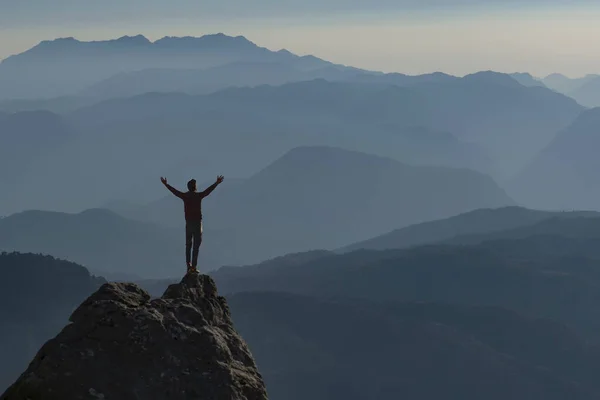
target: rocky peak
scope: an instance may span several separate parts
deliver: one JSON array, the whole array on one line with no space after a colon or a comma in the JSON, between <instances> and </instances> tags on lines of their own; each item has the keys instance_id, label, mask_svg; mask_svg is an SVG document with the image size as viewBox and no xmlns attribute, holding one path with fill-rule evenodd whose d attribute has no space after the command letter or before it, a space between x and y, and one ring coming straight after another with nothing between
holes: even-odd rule
<instances>
[{"instance_id":1,"label":"rocky peak","mask_svg":"<svg viewBox=\"0 0 600 400\"><path fill-rule=\"evenodd\" d=\"M1 396L0 400L54 400L85 399L128 400L199 399L258 400L267 399L265 385L248 348L233 326L228 305L223 297L218 296L216 285L210 277L203 275L186 275L180 283L169 286L161 298L151 299L150 295L135 284L125 283L106 283L78 307L71 316L70 323L58 335L43 346L27 369L13 385Z\"/></svg>"}]
</instances>

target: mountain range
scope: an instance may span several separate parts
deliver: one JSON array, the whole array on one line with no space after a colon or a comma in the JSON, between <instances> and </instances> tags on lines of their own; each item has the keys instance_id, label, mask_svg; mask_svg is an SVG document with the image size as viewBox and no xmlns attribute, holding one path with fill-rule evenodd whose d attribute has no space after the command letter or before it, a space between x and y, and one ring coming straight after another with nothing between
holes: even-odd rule
<instances>
[{"instance_id":1,"label":"mountain range","mask_svg":"<svg viewBox=\"0 0 600 400\"><path fill-rule=\"evenodd\" d=\"M382 250L406 248L421 245L437 243L453 240L460 240L465 237L471 237L480 242L479 238L496 234L510 237L513 232L521 228L525 230L547 220L589 217L600 217L600 213L579 211L569 212L555 212L534 210L513 206L494 209L480 209L443 219L413 225L395 230L368 240L345 247L340 251L345 252L363 249L372 250Z\"/></svg>"},{"instance_id":2,"label":"mountain range","mask_svg":"<svg viewBox=\"0 0 600 400\"><path fill-rule=\"evenodd\" d=\"M547 228L518 228L532 233L522 234L510 229L503 230L504 234L469 245L432 245L403 250L381 251L357 251L339 255L328 252L293 254L254 266L225 268L213 273L220 291L226 294L235 326L247 342L271 395L302 399L309 392L315 398L389 398L401 393L411 393L414 399L450 396L465 398L528 398L533 395L548 398L595 399L599 389L594 373L600 363L597 332L600 324L595 311L600 301L596 288L600 280L598 273L600 218L574 215L568 218L552 217L530 225ZM498 215L507 215L528 217L528 210L502 209ZM30 256L19 261L29 265L48 258ZM40 314L28 314L31 325L41 324ZM28 297L34 302L46 292L34 292ZM18 338L9 336L4 342L12 346ZM48 272L55 273L56 266L44 265ZM39 279L39 273L31 275L29 279ZM80 284L80 290L94 290ZM63 289L65 296L73 289ZM13 281L15 290L21 286Z\"/></svg>"},{"instance_id":3,"label":"mountain range","mask_svg":"<svg viewBox=\"0 0 600 400\"><path fill-rule=\"evenodd\" d=\"M586 339L597 343L600 324L595 312L600 301L597 288L600 277L598 273L598 237L569 237L557 235L536 234L522 238L490 240L475 245L431 245L409 249L381 251L358 251L341 255L327 255L302 263L269 264L241 267L222 268L212 274L222 291L227 294L242 292L288 292L307 296L330 298L357 298L383 302L428 302L477 306L490 306L506 308L534 318L548 318L566 325Z\"/></svg>"},{"instance_id":4,"label":"mountain range","mask_svg":"<svg viewBox=\"0 0 600 400\"><path fill-rule=\"evenodd\" d=\"M167 37L153 42L141 35L91 43L68 38L46 41L0 63L0 349L0 391L16 380L2 400L33 387L59 392L76 380L81 397L113 398L121 387L129 394L120 397L181 398L198 392L172 393L173 387L208 390L216 397L266 396L262 378L272 399L410 399L599 399L596 372L600 366L600 215L599 210L600 186L596 183L599 109L594 109L598 75L572 79L556 74L541 79L526 73L504 74L486 70L459 78L440 72L415 76L363 70L281 50L273 52L242 37L219 34L200 37ZM226 180L203 202L204 234L199 267L204 275L187 274L184 278L184 212L181 202L162 187L159 176L182 191L190 177L203 189L222 173Z\"/></svg>"},{"instance_id":5,"label":"mountain range","mask_svg":"<svg viewBox=\"0 0 600 400\"><path fill-rule=\"evenodd\" d=\"M562 74L558 73L554 73L547 76L541 80L547 87L561 93L569 93L574 91L589 81L595 78L597 76L591 74L584 77L578 78L570 78Z\"/></svg>"},{"instance_id":6,"label":"mountain range","mask_svg":"<svg viewBox=\"0 0 600 400\"><path fill-rule=\"evenodd\" d=\"M222 172L229 177L246 178L297 146L331 146L389 157L408 164L466 168L489 174L500 184L512 183L528 164L585 110L572 99L534 83L538 80L526 74L503 74L485 71L460 78L441 73L412 76L396 73L384 74L335 65L311 56L299 57L287 51L271 52L243 38L219 34L196 38L167 38L153 43L141 36L98 42L81 42L71 38L46 42L0 63L0 79L27 89L13 73L52 81L48 84L66 88L47 66L56 64L66 80L90 79L95 74L108 74L69 96L52 99L8 100L0 105L11 113L0 117L0 149L3 161L0 182L9 194L0 198L0 216L33 208L74 213L115 200L137 203L156 200L162 188L155 184L157 176L167 175L182 182L192 176L203 182ZM518 185L509 185L512 194L534 208ZM82 191L72 182L93 182ZM19 138L31 138L26 146L19 145ZM196 58L213 64L201 67ZM30 72L37 68L49 74ZM133 65L143 59L143 67ZM117 99L111 97L141 94ZM47 194L40 202L39 192Z\"/></svg>"},{"instance_id":7,"label":"mountain range","mask_svg":"<svg viewBox=\"0 0 600 400\"><path fill-rule=\"evenodd\" d=\"M291 399L386 399L404 396L413 399L453 398L470 399L521 399L534 398L557 399L572 398L591 399L597 396L597 386L592 371L600 364L599 349L584 342L562 325L546 320L532 319L496 307L475 307L421 303L384 303L343 299L327 300L286 293L264 293L240 293L228 297L236 325L249 344L265 379L271 397Z\"/></svg>"},{"instance_id":8,"label":"mountain range","mask_svg":"<svg viewBox=\"0 0 600 400\"><path fill-rule=\"evenodd\" d=\"M336 66L324 66L318 69L308 71L298 68L291 63L281 62L259 61L255 62L235 62L202 70L194 69L146 69L139 71L121 73L99 82L78 93L81 98L92 98L98 100L122 97L129 97L152 92L177 92L191 94L206 94L231 87L257 86L266 84L277 85L315 79L341 80L355 76L357 71L346 67Z\"/></svg>"},{"instance_id":9,"label":"mountain range","mask_svg":"<svg viewBox=\"0 0 600 400\"><path fill-rule=\"evenodd\" d=\"M292 150L258 173L247 179L229 181L203 201L205 236L201 256L201 266L204 271L226 265L239 265L289 253L321 248L331 249L408 224L445 217L478 208L511 205L512 201L489 177L469 170L438 167L423 167L409 166L390 159L328 147L305 147ZM143 277L166 277L179 273L171 267L172 260L183 259L183 207L180 200L169 194L161 200L145 205L113 203L114 212L103 209L92 209L76 214L41 211L29 211L15 214L0 220L0 249L44 253L78 262L99 273L128 274ZM440 189L448 193L443 199L435 195ZM173 185L183 189L184 182L171 181Z\"/></svg>"},{"instance_id":10,"label":"mountain range","mask_svg":"<svg viewBox=\"0 0 600 400\"><path fill-rule=\"evenodd\" d=\"M527 163L579 115L582 108L569 98L540 87L523 87L506 74L482 73L456 80L422 83L405 87L375 83L335 82L316 80L283 85L230 89L203 96L157 93L107 101L58 116L74 133L57 135L73 139L51 148L28 164L29 172L17 168L10 172L16 177L9 184L2 180L11 196L0 199L0 215L30 209L44 209L73 213L117 199L136 202L156 199L162 191L155 177L166 175L182 181L193 176L199 181L206 181L221 173L229 177L244 178L262 169L286 152L298 146L329 146L372 153L410 164L468 168L491 175L500 183ZM26 151L12 145L11 136L0 135L0 147L14 148L10 158L28 158ZM94 181L83 190L71 183L81 181ZM36 193L46 193L43 203Z\"/></svg>"},{"instance_id":11,"label":"mountain range","mask_svg":"<svg viewBox=\"0 0 600 400\"><path fill-rule=\"evenodd\" d=\"M320 248L330 249L398 227L418 222L435 219L482 207L496 207L513 204L512 200L488 177L470 170L435 167L409 166L390 159L328 147L303 147L292 150L261 171L247 179L235 181L221 187L205 201L205 225L221 232L226 238L221 245L228 247L228 257L223 263L236 265L248 260L258 261L284 254ZM164 226L177 226L182 229L183 220L180 200L169 194L164 199L124 215L130 218L139 218ZM440 191L447 193L443 199L435 195Z\"/></svg>"},{"instance_id":12,"label":"mountain range","mask_svg":"<svg viewBox=\"0 0 600 400\"><path fill-rule=\"evenodd\" d=\"M582 240L558 236L549 243L546 237L538 236L469 246L429 246L406 250L384 251L361 251L340 255L325 252L291 255L254 266L221 269L214 274L220 291L226 293L234 324L248 344L271 397L305 398L307 394L316 399L389 398L408 393L414 398L425 399L448 396L464 398L527 399L533 396L554 399L595 399L600 391L594 372L600 363L597 329L599 323L595 311L600 300L595 289L600 277L597 273L598 240L587 236ZM8 281L4 277L8 270L2 267L1 273L14 291L34 281L42 282L46 290L32 290L27 299L45 306L36 312L11 309L16 316L26 317L32 329L43 325L48 305L43 301L55 288L37 273L31 274L23 265L30 267L37 264L64 282L70 282L57 272L60 265L48 257L14 254L11 259L20 266L21 278ZM21 352L9 354L13 371L4 376L9 383L25 365ZM75 290L92 292L96 288L81 283L62 288L63 298L71 298ZM10 336L2 338L6 348L16 349L23 336ZM596 218L571 218L571 222L598 223ZM39 342L37 338L32 344L33 353ZM54 335L48 330L39 337ZM132 305L133 292L127 295ZM556 249L565 251L556 257ZM536 242L551 244L540 247Z\"/></svg>"},{"instance_id":13,"label":"mountain range","mask_svg":"<svg viewBox=\"0 0 600 400\"><path fill-rule=\"evenodd\" d=\"M596 74L589 74L580 78L570 78L561 74L552 74L542 80L547 87L569 96L576 100L581 104L587 107L596 107L600 106L600 97L597 90L600 84L600 76Z\"/></svg>"},{"instance_id":14,"label":"mountain range","mask_svg":"<svg viewBox=\"0 0 600 400\"><path fill-rule=\"evenodd\" d=\"M22 53L7 58L0 63L0 92L3 99L24 98L44 98L86 93L98 93L92 87L106 80L109 87L119 75L150 69L166 69L201 70L236 63L273 63L282 64L291 70L308 72L329 67L345 69L345 67L332 64L312 56L297 56L285 50L275 52L259 46L241 36L233 37L222 34L215 34L198 37L165 37L153 42L141 35L133 36L125 36L114 40L83 42L71 37L41 42L36 46Z\"/></svg>"}]
</instances>

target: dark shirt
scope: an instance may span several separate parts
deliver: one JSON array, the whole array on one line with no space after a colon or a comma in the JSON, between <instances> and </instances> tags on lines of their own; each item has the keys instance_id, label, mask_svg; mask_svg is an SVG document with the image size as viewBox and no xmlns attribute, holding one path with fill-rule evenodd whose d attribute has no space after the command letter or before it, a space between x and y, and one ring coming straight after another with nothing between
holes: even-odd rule
<instances>
[{"instance_id":1,"label":"dark shirt","mask_svg":"<svg viewBox=\"0 0 600 400\"><path fill-rule=\"evenodd\" d=\"M215 183L202 192L181 192L171 186L167 184L166 187L176 196L183 200L184 204L184 208L185 220L189 222L196 222L202 220L202 199L210 194L216 187L218 183Z\"/></svg>"}]
</instances>

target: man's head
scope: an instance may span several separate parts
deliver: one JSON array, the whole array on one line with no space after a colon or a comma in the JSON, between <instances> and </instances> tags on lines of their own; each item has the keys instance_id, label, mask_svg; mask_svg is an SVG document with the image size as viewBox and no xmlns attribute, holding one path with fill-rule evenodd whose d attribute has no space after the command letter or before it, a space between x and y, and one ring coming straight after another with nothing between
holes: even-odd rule
<instances>
[{"instance_id":1,"label":"man's head","mask_svg":"<svg viewBox=\"0 0 600 400\"><path fill-rule=\"evenodd\" d=\"M196 180L194 179L192 179L187 183L187 187L190 192L195 192L196 190Z\"/></svg>"}]
</instances>

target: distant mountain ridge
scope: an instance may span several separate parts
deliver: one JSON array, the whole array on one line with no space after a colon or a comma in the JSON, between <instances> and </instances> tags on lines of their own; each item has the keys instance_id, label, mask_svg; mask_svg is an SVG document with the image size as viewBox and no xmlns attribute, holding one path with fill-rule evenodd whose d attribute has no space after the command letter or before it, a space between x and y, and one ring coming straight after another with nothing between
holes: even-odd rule
<instances>
[{"instance_id":1,"label":"distant mountain ridge","mask_svg":"<svg viewBox=\"0 0 600 400\"><path fill-rule=\"evenodd\" d=\"M600 107L600 76L595 75L586 77L582 83L577 87L566 93L577 101L581 104L587 107Z\"/></svg>"},{"instance_id":2,"label":"distant mountain ridge","mask_svg":"<svg viewBox=\"0 0 600 400\"><path fill-rule=\"evenodd\" d=\"M199 181L211 179L219 172L231 177L245 177L262 168L285 152L295 147L311 145L339 147L389 157L409 164L445 166L472 169L489 175L500 181L515 173L554 138L556 131L573 122L583 108L570 98L541 87L523 87L507 75L488 72L441 82L430 82L403 86L362 82L330 81L319 79L274 86L261 85L253 88L232 88L209 95L193 96L182 93L151 93L129 98L109 100L77 110L64 116L79 129L79 138L58 154L45 154L21 186L6 188L13 200L6 200L3 213L42 208L66 211L76 211L101 205L110 199L121 199L139 202L139 198L156 199L162 190L155 177L165 174L182 180L192 172ZM78 165L77 174L95 182L84 191L75 189L69 179L76 179L72 165ZM42 205L37 194L41 189L46 195ZM122 177L116 186L112 176ZM111 154L112 163L107 163L107 154ZM56 175L65 178L57 182Z\"/></svg>"},{"instance_id":3,"label":"distant mountain ridge","mask_svg":"<svg viewBox=\"0 0 600 400\"><path fill-rule=\"evenodd\" d=\"M192 50L199 51L212 50L220 51L233 49L237 51L261 49L268 52L267 48L262 48L242 36L231 37L220 33L196 37L175 37L167 36L153 42L142 35L132 36L124 36L116 39L97 41L81 41L71 37L59 38L52 40L45 40L30 49L16 55L10 56L3 60L2 64L17 63L27 59L34 59L51 55L79 56L78 51L90 52L95 51L106 52L110 55L112 51L143 52L150 52L160 50ZM282 52L281 55L292 56L294 54Z\"/></svg>"},{"instance_id":4,"label":"distant mountain ridge","mask_svg":"<svg viewBox=\"0 0 600 400\"><path fill-rule=\"evenodd\" d=\"M302 263L295 264L288 260L278 266L276 261L240 268L223 268L211 273L224 293L256 291L270 291L289 292L314 296L365 298L381 301L410 301L497 306L511 309L527 315L553 319L567 324L595 342L600 341L598 334L600 323L596 312L600 299L597 288L600 281L598 270L600 255L600 218L580 218L539 223L539 228L514 230L514 238L509 230L504 237L491 235L478 244L427 245L408 249L380 251L364 250L338 255L324 255ZM569 232L563 236L560 228L566 228Z\"/></svg>"},{"instance_id":5,"label":"distant mountain ridge","mask_svg":"<svg viewBox=\"0 0 600 400\"><path fill-rule=\"evenodd\" d=\"M220 244L227 250L228 264L239 264L247 260L258 261L288 253L318 249L331 249L362 238L408 224L447 216L483 207L498 207L515 204L489 176L466 169L408 165L388 158L326 146L301 146L288 152L251 177L224 185L207 198L203 206L206 213L206 223L223 233L225 240ZM141 209L133 218L145 215L154 223L166 226L181 226L181 201L168 193L164 198ZM438 194L445 193L443 200Z\"/></svg>"},{"instance_id":6,"label":"distant mountain ridge","mask_svg":"<svg viewBox=\"0 0 600 400\"><path fill-rule=\"evenodd\" d=\"M528 227L549 219L558 218L563 219L585 217L600 217L600 213L590 211L558 212L534 210L514 206L494 209L480 209L448 218L405 227L371 239L345 247L342 252L354 251L359 249L376 250L398 249L441 242L451 241L456 237L459 241L461 237L469 236L476 238L487 235L493 238L496 231L499 237L503 237L504 231Z\"/></svg>"},{"instance_id":7,"label":"distant mountain ridge","mask_svg":"<svg viewBox=\"0 0 600 400\"><path fill-rule=\"evenodd\" d=\"M237 62L274 62L291 65L301 71L309 71L327 67L334 67L342 70L349 67L334 64L313 56L298 56L286 50L280 51L272 51L259 46L242 36L234 37L219 33L197 37L166 37L152 42L142 35L123 37L111 40L84 42L71 37L45 41L22 53L8 57L0 63L0 98L5 99L52 97L75 94L97 83L120 73L132 72L151 68L204 69Z\"/></svg>"},{"instance_id":8,"label":"distant mountain ridge","mask_svg":"<svg viewBox=\"0 0 600 400\"><path fill-rule=\"evenodd\" d=\"M206 236L200 262L204 271L227 265L239 265L289 253L320 248L333 248L407 224L447 216L482 207L495 207L513 204L512 200L487 176L470 170L439 167L411 166L389 159L340 149L314 146L297 148L285 154L260 172L247 179L228 181L203 202ZM0 250L36 252L66 258L82 264L94 271L136 275L147 278L175 276L179 272L170 268L172 260L183 259L181 240L184 220L181 201L162 188L165 198L146 206L116 203L114 212L103 209L92 209L76 214L41 211L27 211L0 219ZM440 191L449 193L442 199L436 195ZM183 189L175 180L170 183ZM139 270L128 269L140 265Z\"/></svg>"},{"instance_id":9,"label":"distant mountain ridge","mask_svg":"<svg viewBox=\"0 0 600 400\"><path fill-rule=\"evenodd\" d=\"M584 106L589 107L596 107L600 106L600 96L598 91L600 88L600 75L596 74L589 74L582 77L575 78L571 78L559 73L555 73L550 75L549 75L541 80L546 86L560 93L562 93L574 99Z\"/></svg>"},{"instance_id":10,"label":"distant mountain ridge","mask_svg":"<svg viewBox=\"0 0 600 400\"><path fill-rule=\"evenodd\" d=\"M509 75L518 82L524 86L533 87L537 86L542 87L547 87L544 83L542 79L537 78L528 73L513 73Z\"/></svg>"},{"instance_id":11,"label":"distant mountain ridge","mask_svg":"<svg viewBox=\"0 0 600 400\"><path fill-rule=\"evenodd\" d=\"M556 214L552 217L541 220L539 222L525 225L503 230L460 235L442 242L443 244L460 245L476 245L489 242L500 242L508 240L520 240L529 239L537 237L552 238L559 237L565 240L582 240L596 241L600 240L600 213L591 213L589 214L573 212L573 213Z\"/></svg>"},{"instance_id":12,"label":"distant mountain ridge","mask_svg":"<svg viewBox=\"0 0 600 400\"><path fill-rule=\"evenodd\" d=\"M401 86L406 86L425 83L438 83L455 81L461 78L440 72L417 75L408 75L400 73L387 73L383 74L361 73L356 74L351 77L344 80L353 82L391 84Z\"/></svg>"},{"instance_id":13,"label":"distant mountain ridge","mask_svg":"<svg viewBox=\"0 0 600 400\"><path fill-rule=\"evenodd\" d=\"M298 64L304 64L301 57L292 63L284 60L270 61L235 62L203 69L150 68L137 71L119 73L86 88L78 94L85 98L106 99L118 97L129 97L152 92L177 92L189 94L205 94L212 93L225 88L264 85L279 85L288 83L314 79L321 79L340 80L349 79L356 74L355 70L348 67L332 65L317 66L313 69L307 70ZM382 75L368 75L377 77Z\"/></svg>"},{"instance_id":14,"label":"distant mountain ridge","mask_svg":"<svg viewBox=\"0 0 600 400\"><path fill-rule=\"evenodd\" d=\"M10 56L0 62L0 99L29 99L79 95L104 98L133 95L162 90L171 91L185 90L189 93L205 93L225 87L228 81L236 80L244 86L256 84L280 84L288 82L318 78L402 85L449 82L460 78L439 72L414 76L397 73L385 74L333 63L311 55L299 56L285 49L274 51L262 47L242 36L230 36L220 33L195 37L180 37L166 36L153 42L143 35L127 36L109 40L91 41L81 41L71 37L46 40L21 53ZM545 86L527 73L511 74L514 80L525 86ZM244 69L225 71L205 71L217 67L240 64L258 65ZM260 70L268 67L278 66L266 76Z\"/></svg>"}]
</instances>

